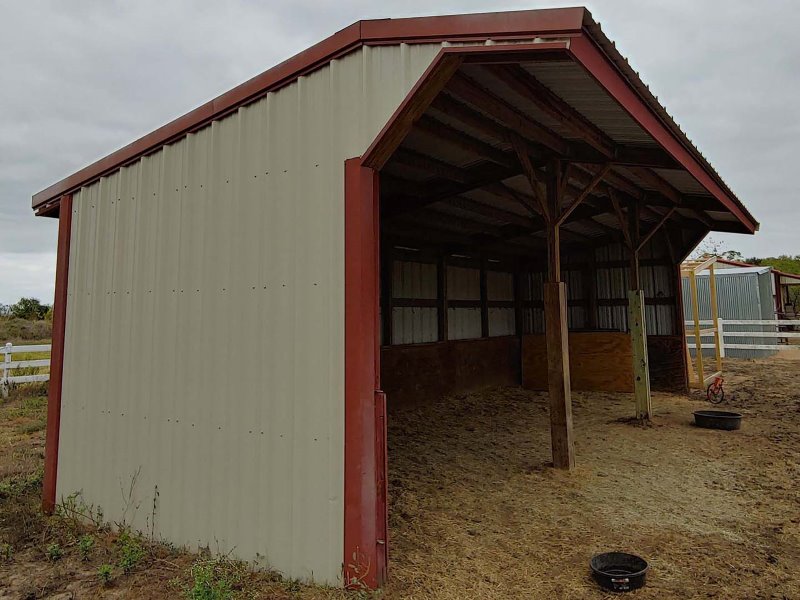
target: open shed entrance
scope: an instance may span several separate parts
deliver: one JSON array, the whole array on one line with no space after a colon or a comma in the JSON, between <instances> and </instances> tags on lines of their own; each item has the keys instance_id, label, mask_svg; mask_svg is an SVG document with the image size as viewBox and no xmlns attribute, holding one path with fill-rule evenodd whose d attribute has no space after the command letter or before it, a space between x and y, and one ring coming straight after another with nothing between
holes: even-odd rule
<instances>
[{"instance_id":1,"label":"open shed entrance","mask_svg":"<svg viewBox=\"0 0 800 600\"><path fill-rule=\"evenodd\" d=\"M739 231L743 227L735 214L684 164L693 157L670 149L675 141L663 124L651 124L652 114L618 73L597 68L597 50L574 42L444 49L363 157L346 163L346 278L345 573L372 586L385 579L387 558L386 469L386 417L396 405L435 402L442 396L490 385L516 385L548 392L553 464L564 469L574 466L570 390L632 392L631 416L646 418L650 415L650 388L687 389L678 264L709 230Z\"/></svg>"}]
</instances>

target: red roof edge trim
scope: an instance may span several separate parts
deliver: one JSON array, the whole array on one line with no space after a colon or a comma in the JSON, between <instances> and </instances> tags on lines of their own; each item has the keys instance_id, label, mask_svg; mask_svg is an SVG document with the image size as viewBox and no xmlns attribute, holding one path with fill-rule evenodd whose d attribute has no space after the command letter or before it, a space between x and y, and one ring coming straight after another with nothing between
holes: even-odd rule
<instances>
[{"instance_id":1,"label":"red roof edge trim","mask_svg":"<svg viewBox=\"0 0 800 600\"><path fill-rule=\"evenodd\" d=\"M586 36L575 38L570 45L570 52L575 58L590 74L645 131L650 135L685 169L694 177L724 206L729 210L751 234L758 230L758 223L736 197L721 182L720 177L715 177L712 170L690 143L686 144L685 136L680 135L676 124L672 120L666 122L659 113L641 92L594 41L587 32Z\"/></svg>"},{"instance_id":2,"label":"red roof edge trim","mask_svg":"<svg viewBox=\"0 0 800 600\"><path fill-rule=\"evenodd\" d=\"M222 116L325 65L331 60L350 52L367 43L440 42L455 38L527 37L581 31L587 10L579 8L552 9L397 19L386 19L356 22L261 74L39 192L32 197L32 206L38 215L52 214L60 196L70 193L160 147L170 143Z\"/></svg>"}]
</instances>

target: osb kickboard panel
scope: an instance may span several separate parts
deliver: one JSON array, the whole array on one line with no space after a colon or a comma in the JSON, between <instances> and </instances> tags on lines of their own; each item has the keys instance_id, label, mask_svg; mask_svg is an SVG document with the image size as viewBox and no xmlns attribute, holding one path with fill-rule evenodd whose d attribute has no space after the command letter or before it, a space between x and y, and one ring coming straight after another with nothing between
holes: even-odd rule
<instances>
[{"instance_id":1,"label":"osb kickboard panel","mask_svg":"<svg viewBox=\"0 0 800 600\"><path fill-rule=\"evenodd\" d=\"M648 336L648 356L650 368L651 389L661 391L684 392L688 389L687 373L686 368L684 339L680 336Z\"/></svg>"},{"instance_id":2,"label":"osb kickboard panel","mask_svg":"<svg viewBox=\"0 0 800 600\"><path fill-rule=\"evenodd\" d=\"M572 389L578 391L633 392L633 386L631 341L627 333L616 332L569 333L570 376ZM523 387L535 390L547 390L547 355L544 335L528 335L523 337L522 352L522 377Z\"/></svg>"},{"instance_id":3,"label":"osb kickboard panel","mask_svg":"<svg viewBox=\"0 0 800 600\"><path fill-rule=\"evenodd\" d=\"M520 385L520 343L517 337L498 337L493 338L398 346L389 346L381 348L381 387L386 392L389 409L402 405L437 401L444 395L469 391L487 386Z\"/></svg>"}]
</instances>

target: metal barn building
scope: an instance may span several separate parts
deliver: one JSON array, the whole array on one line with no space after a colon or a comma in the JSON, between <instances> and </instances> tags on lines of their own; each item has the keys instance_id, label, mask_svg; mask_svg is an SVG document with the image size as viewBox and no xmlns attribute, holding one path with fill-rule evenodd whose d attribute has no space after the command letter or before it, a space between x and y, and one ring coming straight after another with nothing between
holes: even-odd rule
<instances>
[{"instance_id":1,"label":"metal barn building","mask_svg":"<svg viewBox=\"0 0 800 600\"><path fill-rule=\"evenodd\" d=\"M188 547L211 546L298 578L379 585L388 573L385 414L400 403L434 401L441 395L491 384L548 389L554 466L574 466L570 389L631 392L631 415L650 416L650 387L684 390L686 375L679 269L682 259L710 230L753 233L759 225L646 87L584 8L357 22L286 61L33 196L34 211L60 220L54 340L44 494L45 510L76 490L107 515Z\"/></svg>"},{"instance_id":2,"label":"metal barn building","mask_svg":"<svg viewBox=\"0 0 800 600\"><path fill-rule=\"evenodd\" d=\"M797 275L784 273L769 266L760 266L717 258L715 274L718 317L724 320L767 320L786 319L786 308L794 308L786 302L790 298L788 287L800 284L800 279ZM746 332L779 332L778 325L726 324L724 329L729 333L741 331L743 336L725 336L726 344L759 346L780 343L779 340L746 335ZM697 275L697 286L699 314L701 320L712 319L709 271L703 271ZM775 354L777 350L754 348L726 348L725 355L732 358L759 358ZM693 318L691 298L687 278L682 278L684 317L687 322ZM702 338L704 344L711 341L711 335ZM713 354L713 350L704 350L704 355ZM689 348L692 356L696 350Z\"/></svg>"}]
</instances>

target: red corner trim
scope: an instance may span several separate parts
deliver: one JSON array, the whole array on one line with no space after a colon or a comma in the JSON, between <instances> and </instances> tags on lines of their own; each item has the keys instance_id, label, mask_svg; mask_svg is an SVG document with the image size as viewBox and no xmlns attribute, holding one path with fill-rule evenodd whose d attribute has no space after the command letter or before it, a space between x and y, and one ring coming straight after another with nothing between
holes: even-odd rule
<instances>
[{"instance_id":1,"label":"red corner trim","mask_svg":"<svg viewBox=\"0 0 800 600\"><path fill-rule=\"evenodd\" d=\"M53 314L53 332L49 386L48 393L47 422L45 452L45 465L42 504L44 512L52 513L55 507L61 406L66 317L72 214L72 195L62 196L60 201L55 290Z\"/></svg>"},{"instance_id":2,"label":"red corner trim","mask_svg":"<svg viewBox=\"0 0 800 600\"><path fill-rule=\"evenodd\" d=\"M379 357L377 349L378 285L378 172L362 165L361 158L345 161L345 425L344 466L344 549L343 570L346 586L376 588L383 583L386 570L386 555L385 551L386 533L376 515L385 515L386 508L385 497L380 490L385 481L385 462L380 451L385 455L385 436L379 433L379 413L376 409L376 391L379 385Z\"/></svg>"}]
</instances>

